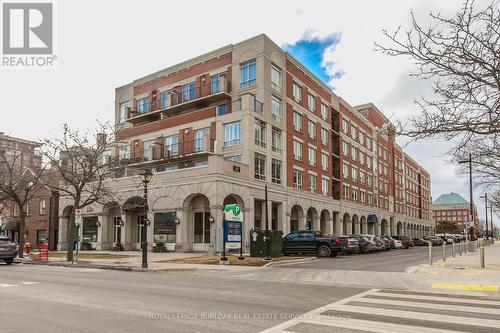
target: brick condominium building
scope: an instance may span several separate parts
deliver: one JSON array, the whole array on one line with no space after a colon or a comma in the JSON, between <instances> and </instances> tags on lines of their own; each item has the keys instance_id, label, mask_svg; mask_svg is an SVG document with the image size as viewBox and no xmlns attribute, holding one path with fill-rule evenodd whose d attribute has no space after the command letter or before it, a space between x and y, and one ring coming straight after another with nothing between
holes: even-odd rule
<instances>
[{"instance_id":1,"label":"brick condominium building","mask_svg":"<svg viewBox=\"0 0 500 333\"><path fill-rule=\"evenodd\" d=\"M444 221L456 223L458 226L460 233L465 233L465 228L470 220L470 202L463 198L460 194L451 192L453 193L443 194L436 199L431 205L434 223L437 225L440 221ZM478 219L476 206L473 205L475 230L477 233L478 227Z\"/></svg>"},{"instance_id":2,"label":"brick condominium building","mask_svg":"<svg viewBox=\"0 0 500 333\"><path fill-rule=\"evenodd\" d=\"M33 248L42 241L49 242L50 249L56 249L58 230L58 196L50 191L48 187L42 186L36 193L35 197L27 203L26 211L27 215L25 221L25 241L29 241ZM36 168L41 166L41 157L35 153L38 143L31 141L6 135L0 131L0 154L4 155L7 162L12 166L17 166L21 170L28 168ZM5 233L10 239L16 243L20 243L19 226L19 207L10 201L0 202L0 218L6 227ZM8 162L12 160L12 164Z\"/></svg>"},{"instance_id":3,"label":"brick condominium building","mask_svg":"<svg viewBox=\"0 0 500 333\"><path fill-rule=\"evenodd\" d=\"M359 233L420 235L433 233L433 222L429 215L430 195L430 175L398 146L391 131L392 125L379 109L372 104L351 106L295 59L281 49L264 34L235 44L226 46L177 65L143 77L116 89L115 118L118 136L116 147L107 153L106 159L119 161L110 184L119 199L104 205L95 205L84 209L81 237L98 249L111 249L119 244L126 249L139 249L143 214L142 185L137 173L145 168L152 168L155 174L150 185L148 243L165 244L168 249L179 251L203 251L213 248L221 250L222 228L222 207L229 203L238 203L242 208L244 219L244 243L248 246L249 230L265 228L264 185L269 187L269 228L287 233L299 229L319 229L326 233L344 234ZM70 202L62 198L60 205L60 240L66 240L66 226L71 209ZM60 247L65 248L67 243L61 242Z\"/></svg>"}]
</instances>

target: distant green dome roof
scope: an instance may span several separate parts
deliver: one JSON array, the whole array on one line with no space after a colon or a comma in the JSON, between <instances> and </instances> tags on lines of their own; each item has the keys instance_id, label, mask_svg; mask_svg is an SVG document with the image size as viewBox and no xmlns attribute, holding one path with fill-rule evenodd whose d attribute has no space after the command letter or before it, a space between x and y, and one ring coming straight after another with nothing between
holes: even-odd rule
<instances>
[{"instance_id":1,"label":"distant green dome roof","mask_svg":"<svg viewBox=\"0 0 500 333\"><path fill-rule=\"evenodd\" d=\"M459 194L453 192L448 194L443 194L436 199L436 200L432 203L436 205L457 204L466 204L470 203Z\"/></svg>"}]
</instances>

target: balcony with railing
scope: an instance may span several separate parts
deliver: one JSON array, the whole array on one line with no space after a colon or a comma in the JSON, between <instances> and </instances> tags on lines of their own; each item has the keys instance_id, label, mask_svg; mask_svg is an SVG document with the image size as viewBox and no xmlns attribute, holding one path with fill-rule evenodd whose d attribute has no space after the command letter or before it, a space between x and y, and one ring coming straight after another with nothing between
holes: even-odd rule
<instances>
[{"instance_id":1,"label":"balcony with railing","mask_svg":"<svg viewBox=\"0 0 500 333\"><path fill-rule=\"evenodd\" d=\"M244 111L249 111L254 112L260 115L263 115L263 103L259 101L258 101L256 96L250 93L247 93L240 96L239 96L238 100L233 101L232 104L232 110L233 112Z\"/></svg>"},{"instance_id":2,"label":"balcony with railing","mask_svg":"<svg viewBox=\"0 0 500 333\"><path fill-rule=\"evenodd\" d=\"M159 93L154 91L152 96L137 101L135 107L127 109L127 121L133 124L159 120L170 116L177 115L182 112L196 107L207 106L211 103L229 99L231 97L230 92L230 84L225 77L222 76L217 79L200 85L190 84L185 85L171 91Z\"/></svg>"},{"instance_id":3,"label":"balcony with railing","mask_svg":"<svg viewBox=\"0 0 500 333\"><path fill-rule=\"evenodd\" d=\"M129 153L122 154L114 158L112 165L116 168L123 167L152 167L165 164L180 162L193 159L200 159L215 153L216 149L216 140L207 137L188 141L165 144L154 144L148 149L139 149Z\"/></svg>"}]
</instances>

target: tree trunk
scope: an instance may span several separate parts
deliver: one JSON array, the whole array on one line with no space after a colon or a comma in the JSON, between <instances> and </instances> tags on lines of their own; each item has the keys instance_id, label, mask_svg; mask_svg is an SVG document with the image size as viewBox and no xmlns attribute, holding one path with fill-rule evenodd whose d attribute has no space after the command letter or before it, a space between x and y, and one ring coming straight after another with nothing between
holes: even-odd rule
<instances>
[{"instance_id":1,"label":"tree trunk","mask_svg":"<svg viewBox=\"0 0 500 333\"><path fill-rule=\"evenodd\" d=\"M19 258L24 258L24 247L26 239L25 236L25 214L21 212L23 211L23 207L20 207L19 222L19 249L18 254Z\"/></svg>"},{"instance_id":2,"label":"tree trunk","mask_svg":"<svg viewBox=\"0 0 500 333\"><path fill-rule=\"evenodd\" d=\"M73 245L75 238L75 234L74 236L75 229L74 224L75 226L75 221L74 208L70 213L68 220L67 233L67 244L68 242L67 249L67 260L68 262L73 261Z\"/></svg>"}]
</instances>

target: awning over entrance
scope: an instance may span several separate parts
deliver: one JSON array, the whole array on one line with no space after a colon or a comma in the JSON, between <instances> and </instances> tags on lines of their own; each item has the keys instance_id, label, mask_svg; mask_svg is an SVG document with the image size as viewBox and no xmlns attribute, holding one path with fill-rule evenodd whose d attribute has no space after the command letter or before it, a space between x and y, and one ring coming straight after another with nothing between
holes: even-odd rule
<instances>
[{"instance_id":1,"label":"awning over entrance","mask_svg":"<svg viewBox=\"0 0 500 333\"><path fill-rule=\"evenodd\" d=\"M369 214L367 218L367 222L370 223L377 223L378 221L378 216L377 218L376 214Z\"/></svg>"},{"instance_id":2,"label":"awning over entrance","mask_svg":"<svg viewBox=\"0 0 500 333\"><path fill-rule=\"evenodd\" d=\"M128 213L135 212L144 212L144 207L145 203L144 198L136 196L130 198L126 200L121 209L125 212L130 212Z\"/></svg>"}]
</instances>

